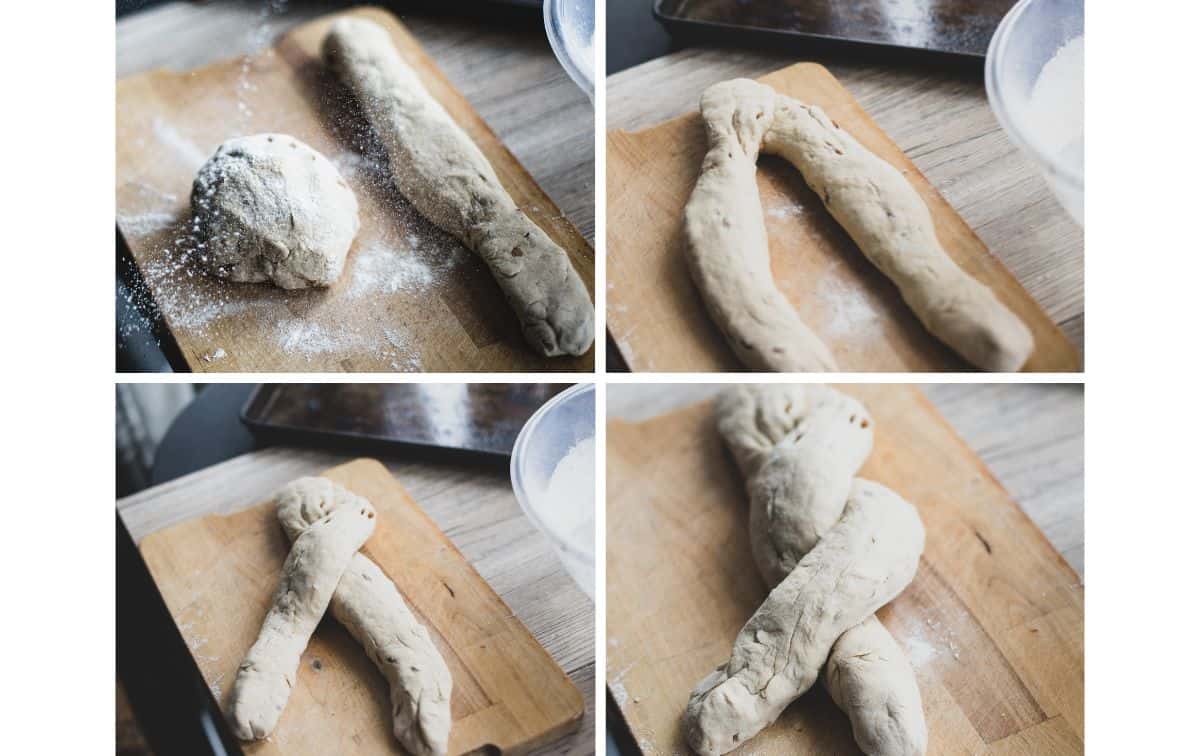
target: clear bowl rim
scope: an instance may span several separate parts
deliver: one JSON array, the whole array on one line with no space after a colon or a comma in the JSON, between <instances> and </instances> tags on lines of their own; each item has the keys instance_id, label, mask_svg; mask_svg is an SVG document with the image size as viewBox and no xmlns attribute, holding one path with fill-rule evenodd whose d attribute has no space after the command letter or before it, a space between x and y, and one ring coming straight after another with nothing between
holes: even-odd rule
<instances>
[{"instance_id":1,"label":"clear bowl rim","mask_svg":"<svg viewBox=\"0 0 1200 756\"><path fill-rule=\"evenodd\" d=\"M545 414L557 406L582 393L594 393L595 383L578 383L556 395L541 406L526 422L519 433L510 458L510 480L520 508L535 525L539 531L547 535L553 543L575 559L594 564L594 557L590 557L550 529L531 505L528 494L524 486L523 475L519 469L519 460L524 458L524 450L529 444L532 434L531 429L537 426ZM594 402L593 404L593 427L594 425Z\"/></svg>"},{"instance_id":2,"label":"clear bowl rim","mask_svg":"<svg viewBox=\"0 0 1200 756\"><path fill-rule=\"evenodd\" d=\"M590 101L594 101L594 94L595 84L575 62L569 54L564 41L565 35L561 28L562 24L558 10L562 0L545 0L543 4L543 11L544 23L547 37L555 56L574 83L587 95ZM595 20L593 15L593 32Z\"/></svg>"},{"instance_id":3,"label":"clear bowl rim","mask_svg":"<svg viewBox=\"0 0 1200 756\"><path fill-rule=\"evenodd\" d=\"M1002 65L1007 42L1019 17L1025 13L1035 0L1020 0L1002 19L988 46L985 62L985 89L990 106L1005 133L1020 149L1033 156L1042 167L1053 175L1062 177L1074 188L1082 191L1084 187L1084 178L1063 164L1058 162L1050 155L1021 134L1010 114L999 81L999 70Z\"/></svg>"}]
</instances>

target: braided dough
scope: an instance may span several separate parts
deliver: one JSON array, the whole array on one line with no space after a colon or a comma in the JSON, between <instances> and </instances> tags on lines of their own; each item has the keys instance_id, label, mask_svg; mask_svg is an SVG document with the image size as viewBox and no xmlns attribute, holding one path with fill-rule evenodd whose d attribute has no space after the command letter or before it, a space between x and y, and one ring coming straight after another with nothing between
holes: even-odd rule
<instances>
[{"instance_id":1,"label":"braided dough","mask_svg":"<svg viewBox=\"0 0 1200 756\"><path fill-rule=\"evenodd\" d=\"M924 530L912 506L882 485L853 477L869 455L873 436L869 414L858 401L823 386L734 387L720 396L717 407L718 429L746 478L751 501L751 541L755 562L773 592L738 636L731 661L697 686L687 711L688 741L701 753L724 753L773 722L788 704L810 687L828 657L823 680L835 703L849 715L857 744L870 756L916 756L925 752L927 733L916 679L900 648L872 614L907 585L915 572L924 541ZM822 570L833 570L840 583L821 582ZM851 547L849 538L867 536Z\"/></svg>"},{"instance_id":2,"label":"braided dough","mask_svg":"<svg viewBox=\"0 0 1200 756\"><path fill-rule=\"evenodd\" d=\"M331 599L330 608L334 616L362 646L390 685L394 734L407 751L415 756L441 756L446 753L451 722L450 701L452 679L448 668L425 628L412 614L394 584L372 560L357 552L352 557ZM288 484L276 494L277 514L289 540L296 540L313 524L332 512L361 506L367 501L325 478L305 477Z\"/></svg>"},{"instance_id":3,"label":"braided dough","mask_svg":"<svg viewBox=\"0 0 1200 756\"><path fill-rule=\"evenodd\" d=\"M479 149L426 90L413 70L401 59L386 31L370 21L345 17L336 21L322 43L325 61L353 93L373 129L386 147L396 187L427 219L477 253L487 265L520 320L526 340L545 356L584 354L593 341L593 309L587 290L564 251L518 208Z\"/></svg>"},{"instance_id":4,"label":"braided dough","mask_svg":"<svg viewBox=\"0 0 1200 756\"><path fill-rule=\"evenodd\" d=\"M338 583L351 559L373 531L375 511L365 500L359 500L355 506L341 509L319 519L298 535L288 555L270 608L257 638L239 667L232 691L231 711L234 733L243 740L262 740L273 731L293 688L302 653L328 605Z\"/></svg>"},{"instance_id":5,"label":"braided dough","mask_svg":"<svg viewBox=\"0 0 1200 756\"><path fill-rule=\"evenodd\" d=\"M926 329L974 365L985 370L1015 371L1025 364L1034 347L1030 330L983 285L962 271L941 248L928 207L900 172L865 148L817 107L803 104L752 80L738 79L712 85L701 95L700 112L706 123L710 148L683 218L688 258L694 279L711 314L741 360L753 368L786 371L833 369L832 358L775 287L770 275L766 235L754 175L758 150L781 157L794 165L868 259L893 282Z\"/></svg>"}]
</instances>

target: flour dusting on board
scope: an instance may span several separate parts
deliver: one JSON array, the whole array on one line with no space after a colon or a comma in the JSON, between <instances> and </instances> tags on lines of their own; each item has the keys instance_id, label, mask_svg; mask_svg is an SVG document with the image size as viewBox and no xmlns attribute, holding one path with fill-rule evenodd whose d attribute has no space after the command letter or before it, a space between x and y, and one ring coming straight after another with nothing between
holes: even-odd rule
<instances>
[{"instance_id":1,"label":"flour dusting on board","mask_svg":"<svg viewBox=\"0 0 1200 756\"><path fill-rule=\"evenodd\" d=\"M264 337L277 352L309 362L326 355L369 355L399 371L422 370L420 351L414 340L384 307L375 308L349 304L373 296L427 296L447 273L470 259L466 250L444 251L444 239L427 243L423 235L408 234L401 244L387 238L361 238L352 251L340 281L328 290L283 291L268 284L242 284L216 279L201 270L206 245L193 234L192 219L169 226L171 233L162 234L158 248L139 268L144 285L126 295L130 303L146 312L156 308L172 330L214 342L201 351L201 359L210 363L235 355L215 340L237 328L236 322L264 324L268 332L247 335ZM343 316L348 310L356 313L352 321ZM132 324L128 331L144 326Z\"/></svg>"},{"instance_id":2,"label":"flour dusting on board","mask_svg":"<svg viewBox=\"0 0 1200 756\"><path fill-rule=\"evenodd\" d=\"M177 222L177 218L173 213L165 212L148 212L132 215L118 215L118 221L123 232L130 235L138 237L148 236L168 230Z\"/></svg>"},{"instance_id":3,"label":"flour dusting on board","mask_svg":"<svg viewBox=\"0 0 1200 756\"><path fill-rule=\"evenodd\" d=\"M382 291L386 293L416 289L428 289L434 281L434 274L430 267L409 249L394 249L376 242L359 251L354 261L348 294L352 297L358 297L373 291Z\"/></svg>"},{"instance_id":4,"label":"flour dusting on board","mask_svg":"<svg viewBox=\"0 0 1200 756\"><path fill-rule=\"evenodd\" d=\"M802 205L796 204L776 204L768 207L765 212L766 216L771 219L783 219L791 217L799 217L804 214L805 209Z\"/></svg>"},{"instance_id":5,"label":"flour dusting on board","mask_svg":"<svg viewBox=\"0 0 1200 756\"><path fill-rule=\"evenodd\" d=\"M848 285L831 271L825 274L812 289L821 302L827 317L819 330L819 334L827 343L834 340L849 341L868 338L873 334L879 316L863 287L852 285Z\"/></svg>"},{"instance_id":6,"label":"flour dusting on board","mask_svg":"<svg viewBox=\"0 0 1200 756\"><path fill-rule=\"evenodd\" d=\"M182 133L173 125L160 118L155 118L152 123L153 132L160 144L168 148L169 152L178 160L194 171L198 169L207 160L208 156L196 143Z\"/></svg>"}]
</instances>

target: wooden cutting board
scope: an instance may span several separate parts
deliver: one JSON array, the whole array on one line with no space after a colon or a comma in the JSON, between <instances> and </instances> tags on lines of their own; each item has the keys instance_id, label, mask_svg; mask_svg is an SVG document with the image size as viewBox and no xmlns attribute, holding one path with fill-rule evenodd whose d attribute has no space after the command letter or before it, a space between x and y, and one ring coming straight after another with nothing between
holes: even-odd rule
<instances>
[{"instance_id":1,"label":"wooden cutting board","mask_svg":"<svg viewBox=\"0 0 1200 756\"><path fill-rule=\"evenodd\" d=\"M453 677L451 755L491 746L506 754L524 753L578 728L584 705L578 689L448 539L379 462L361 458L325 472L324 476L371 500L378 513L376 530L362 550L394 581L415 615L424 623L449 666ZM270 501L234 514L195 519L146 536L139 545L143 556L205 678L225 711L237 667L256 637L289 549ZM303 656L296 686L271 739L246 746L247 754L404 753L392 735L387 682L347 632L328 616L313 636Z\"/></svg>"},{"instance_id":2,"label":"wooden cutting board","mask_svg":"<svg viewBox=\"0 0 1200 756\"><path fill-rule=\"evenodd\" d=\"M693 188L706 147L705 129L697 111L639 132L609 131L607 139L607 220L608 330L633 371L693 371L744 370L710 319L688 273L684 257L681 213ZM871 265L803 181L800 173L779 158L765 157L759 161L758 185L764 209L775 280L802 318L829 345L842 371L963 371L972 367L924 330L891 283ZM1080 355L1045 312L915 166L825 67L801 62L758 79L779 92L819 106L868 148L903 172L931 209L941 244L960 267L992 289L1034 332L1036 347L1026 371L1079 371Z\"/></svg>"},{"instance_id":3,"label":"wooden cutting board","mask_svg":"<svg viewBox=\"0 0 1200 756\"><path fill-rule=\"evenodd\" d=\"M364 17L382 25L431 93L479 146L518 205L566 251L591 292L594 278L594 251L422 50L416 39L388 12L373 8L359 8L299 25L257 56L226 61L189 72L155 71L118 80L116 99L116 222L146 287L138 296L156 304L188 367L197 371L591 371L593 352L577 358L544 358L531 351L521 337L518 322L485 266L458 243L423 220L391 185L387 161L349 94L320 63L319 44L332 21L343 14ZM328 290L283 291L269 284L235 284L215 279L177 263L185 247L191 185L198 167L228 138L264 132L289 133L330 158L358 196L361 226L340 281Z\"/></svg>"},{"instance_id":4,"label":"wooden cutting board","mask_svg":"<svg viewBox=\"0 0 1200 756\"><path fill-rule=\"evenodd\" d=\"M875 419L875 446L861 475L890 486L918 508L926 529L926 546L916 578L900 597L877 613L915 665L930 733L929 754L1079 754L1083 752L1083 588L1072 569L915 387L858 385L841 388L864 402ZM608 422L607 533L607 683L644 754L687 753L680 718L694 684L728 658L734 637L768 593L751 560L743 483L716 430L711 401L635 424L615 420ZM736 753L757 754L856 753L849 722L818 685Z\"/></svg>"}]
</instances>

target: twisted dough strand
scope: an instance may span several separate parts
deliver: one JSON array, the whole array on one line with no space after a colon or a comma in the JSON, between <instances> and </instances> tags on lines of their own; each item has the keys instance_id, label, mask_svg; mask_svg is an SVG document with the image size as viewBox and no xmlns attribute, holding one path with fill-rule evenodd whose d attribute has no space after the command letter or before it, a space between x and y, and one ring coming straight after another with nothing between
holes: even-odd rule
<instances>
[{"instance_id":1,"label":"twisted dough strand","mask_svg":"<svg viewBox=\"0 0 1200 756\"><path fill-rule=\"evenodd\" d=\"M689 741L701 753L725 753L769 724L816 679L816 670L828 659L823 680L835 703L849 715L857 744L870 756L916 756L925 752L927 732L914 673L893 638L872 614L911 581L923 546L924 531L913 507L883 486L853 477L871 452L873 422L861 403L824 386L736 387L720 395L717 407L719 430L745 476L751 500L750 522L755 563L773 592L738 636L731 661L697 686L687 712ZM812 578L822 568L844 568L852 577L848 584L831 587ZM885 542L851 554L848 529L857 528ZM784 645L765 628L786 626L793 621L797 630ZM805 603L804 607L781 605L784 599ZM874 517L862 514L869 504Z\"/></svg>"}]
</instances>

